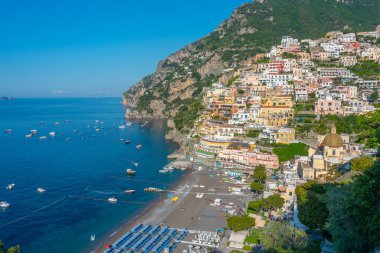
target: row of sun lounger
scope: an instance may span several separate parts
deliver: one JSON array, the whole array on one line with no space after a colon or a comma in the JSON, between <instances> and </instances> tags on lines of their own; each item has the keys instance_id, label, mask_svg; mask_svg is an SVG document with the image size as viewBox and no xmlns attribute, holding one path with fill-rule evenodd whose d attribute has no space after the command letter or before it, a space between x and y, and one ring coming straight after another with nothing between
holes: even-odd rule
<instances>
[{"instance_id":1,"label":"row of sun lounger","mask_svg":"<svg viewBox=\"0 0 380 253\"><path fill-rule=\"evenodd\" d=\"M176 247L176 243L179 243L188 233L187 229L180 231L174 228L171 229L167 226L164 227L147 225L138 224L133 228L114 243L111 248L107 249L102 253L124 253L139 252L146 253L151 252L158 253L162 251L163 249L168 248L172 250Z\"/></svg>"}]
</instances>

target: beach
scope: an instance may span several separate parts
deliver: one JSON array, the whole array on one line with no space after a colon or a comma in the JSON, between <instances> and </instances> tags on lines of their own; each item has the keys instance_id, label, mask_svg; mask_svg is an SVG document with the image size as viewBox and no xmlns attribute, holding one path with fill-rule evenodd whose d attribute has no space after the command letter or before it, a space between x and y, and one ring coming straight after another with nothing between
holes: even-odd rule
<instances>
[{"instance_id":1,"label":"beach","mask_svg":"<svg viewBox=\"0 0 380 253\"><path fill-rule=\"evenodd\" d=\"M214 232L219 228L226 228L226 216L229 210L236 213L248 202L248 190L240 195L233 195L228 187L234 186L229 182L224 182L223 179L226 178L220 171L216 170L209 166L201 165L202 170L198 171L199 165L195 169L191 169L178 181L176 185L164 193L156 193L161 195L160 199L148 207L139 215L122 226L118 232L112 234L100 241L96 248L90 251L100 253L104 251L104 244L111 244L127 232L137 224L162 225L180 229L185 228L194 231L205 231ZM186 244L179 244L175 252L180 252L180 250L186 248ZM171 194L178 197L178 201L174 201L166 195ZM221 205L214 205L215 199L221 199ZM204 198L196 198L197 193L204 193ZM191 240L192 236L190 234L185 240ZM226 247L222 245L219 247Z\"/></svg>"}]
</instances>

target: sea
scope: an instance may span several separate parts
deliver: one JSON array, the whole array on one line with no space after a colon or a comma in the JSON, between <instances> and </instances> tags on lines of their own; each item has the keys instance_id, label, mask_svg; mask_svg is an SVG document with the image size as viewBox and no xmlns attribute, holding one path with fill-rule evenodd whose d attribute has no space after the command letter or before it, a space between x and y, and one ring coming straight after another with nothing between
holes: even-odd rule
<instances>
[{"instance_id":1,"label":"sea","mask_svg":"<svg viewBox=\"0 0 380 253\"><path fill-rule=\"evenodd\" d=\"M176 144L165 140L166 125L164 121L156 120L147 122L141 120L135 121L124 129L119 129L119 125L125 125L124 111L120 98L73 98L51 99L19 99L11 101L0 101L0 201L5 201L11 204L11 208L0 210L0 239L6 246L21 245L22 252L33 253L53 252L62 253L88 252L102 240L120 229L122 224L133 221L134 217L163 196L153 193L144 193L143 189L148 187L171 188L184 174L180 171L165 175L159 174L159 170L168 163L167 156L178 148ZM127 176L125 172L127 168L136 170L136 177ZM30 138L25 137L34 129L38 130L38 134ZM127 189L137 190L135 194L124 194ZM117 204L106 201L111 197L117 198ZM6 190L7 184L16 184L12 190ZM46 192L37 192L37 188L45 188ZM90 236L95 235L97 239L91 243ZM11 133L3 132L8 129L12 129ZM135 147L139 144L143 145L141 149ZM55 137L48 135L54 131ZM46 135L45 140L39 138ZM126 144L126 139L132 143Z\"/></svg>"}]
</instances>

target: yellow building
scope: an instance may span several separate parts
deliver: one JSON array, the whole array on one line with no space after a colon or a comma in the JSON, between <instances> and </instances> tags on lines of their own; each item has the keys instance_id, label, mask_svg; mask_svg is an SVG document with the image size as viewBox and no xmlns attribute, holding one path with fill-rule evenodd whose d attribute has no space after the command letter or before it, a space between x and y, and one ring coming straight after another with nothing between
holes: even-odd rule
<instances>
[{"instance_id":1,"label":"yellow building","mask_svg":"<svg viewBox=\"0 0 380 253\"><path fill-rule=\"evenodd\" d=\"M280 128L279 128L277 141L276 141L277 143L288 144L292 143L295 139L295 130L294 128L290 128L282 127Z\"/></svg>"},{"instance_id":2,"label":"yellow building","mask_svg":"<svg viewBox=\"0 0 380 253\"><path fill-rule=\"evenodd\" d=\"M294 110L293 109L288 107L289 106L264 106L260 108L259 115L262 118L268 119L267 120L269 126L284 126L288 125L289 121L293 119L294 114Z\"/></svg>"},{"instance_id":3,"label":"yellow building","mask_svg":"<svg viewBox=\"0 0 380 253\"><path fill-rule=\"evenodd\" d=\"M293 105L292 96L288 95L284 95L282 96L268 96L264 98L262 98L261 105L264 107L274 107L278 106L283 107L289 107L289 108L293 107Z\"/></svg>"}]
</instances>

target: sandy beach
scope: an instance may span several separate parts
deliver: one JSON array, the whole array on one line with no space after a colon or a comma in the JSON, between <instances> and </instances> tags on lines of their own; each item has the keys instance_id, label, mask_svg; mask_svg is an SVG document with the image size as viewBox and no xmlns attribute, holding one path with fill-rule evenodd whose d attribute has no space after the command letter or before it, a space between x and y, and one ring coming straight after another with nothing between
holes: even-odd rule
<instances>
[{"instance_id":1,"label":"sandy beach","mask_svg":"<svg viewBox=\"0 0 380 253\"><path fill-rule=\"evenodd\" d=\"M231 210L237 211L248 202L251 197L245 196L250 191L246 191L241 195L233 195L228 187L234 187L231 183L222 181L226 178L221 172L202 165L203 169L200 171L193 169L187 172L179 182L169 190L163 193L156 193L161 195L160 199L145 209L142 213L125 225L117 232L112 234L100 241L97 247L90 252L100 253L104 251L104 244L111 244L127 232L137 224L164 225L176 228L186 228L190 230L215 232L217 228L226 228L226 214ZM187 246L180 244L174 252L179 252ZM170 194L178 197L178 201L173 201L167 195ZM197 193L204 193L204 197L200 199L195 197ZM215 199L221 199L221 205L214 205Z\"/></svg>"}]
</instances>

